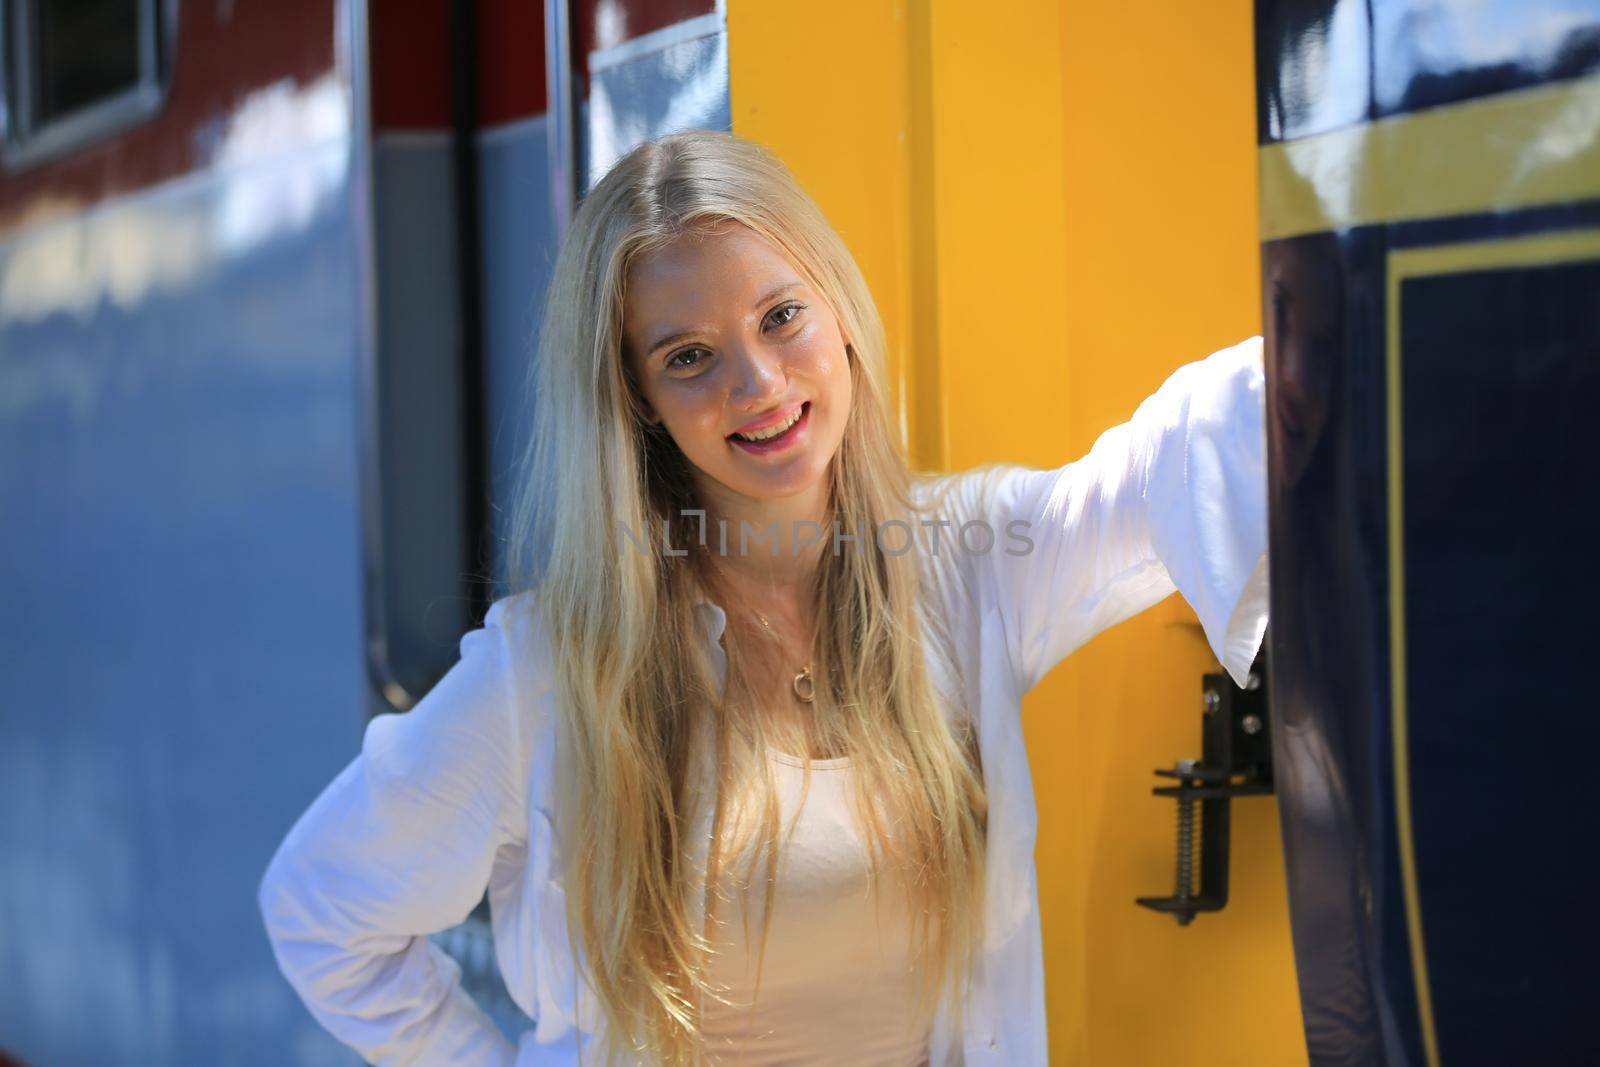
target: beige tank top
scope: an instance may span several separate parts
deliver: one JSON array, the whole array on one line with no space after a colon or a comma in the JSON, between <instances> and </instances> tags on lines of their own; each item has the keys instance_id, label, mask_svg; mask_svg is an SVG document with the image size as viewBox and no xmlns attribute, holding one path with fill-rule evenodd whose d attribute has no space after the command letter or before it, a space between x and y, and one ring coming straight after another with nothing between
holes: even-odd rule
<instances>
[{"instance_id":1,"label":"beige tank top","mask_svg":"<svg viewBox=\"0 0 1600 1067\"><path fill-rule=\"evenodd\" d=\"M866 1065L873 1067L923 1067L928 1061L928 1030L912 1024L914 985L909 965L911 932L902 885L891 871L872 876L867 845L855 814L849 759L813 760L802 804L803 760L774 751L772 758L782 828L788 828L798 809L791 836L784 838L773 896L771 925L758 971L765 892L765 860L756 865L754 887L745 882L750 870L748 850L725 860L715 912L711 975L730 1004L709 1000L702 1005L702 1027L710 1063L747 1066L809 1064Z\"/></svg>"}]
</instances>

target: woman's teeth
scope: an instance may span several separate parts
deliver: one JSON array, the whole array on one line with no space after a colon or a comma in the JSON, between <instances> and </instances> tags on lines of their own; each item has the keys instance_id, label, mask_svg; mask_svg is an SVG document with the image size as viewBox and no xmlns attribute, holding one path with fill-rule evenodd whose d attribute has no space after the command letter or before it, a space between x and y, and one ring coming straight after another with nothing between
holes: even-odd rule
<instances>
[{"instance_id":1,"label":"woman's teeth","mask_svg":"<svg viewBox=\"0 0 1600 1067\"><path fill-rule=\"evenodd\" d=\"M779 435L794 425L799 419L803 413L804 408L802 404L787 420L764 429L747 434L737 433L733 436L752 442L757 442L770 439Z\"/></svg>"}]
</instances>

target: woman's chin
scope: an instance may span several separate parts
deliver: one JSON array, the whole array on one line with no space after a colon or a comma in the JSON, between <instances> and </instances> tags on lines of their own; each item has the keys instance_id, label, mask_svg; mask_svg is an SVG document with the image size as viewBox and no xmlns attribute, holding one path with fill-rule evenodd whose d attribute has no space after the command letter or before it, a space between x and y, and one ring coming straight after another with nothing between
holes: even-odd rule
<instances>
[{"instance_id":1,"label":"woman's chin","mask_svg":"<svg viewBox=\"0 0 1600 1067\"><path fill-rule=\"evenodd\" d=\"M827 464L816 470L811 463L788 465L782 469L774 469L763 476L753 476L747 471L725 472L710 479L726 492L750 502L777 504L791 500L826 484Z\"/></svg>"}]
</instances>

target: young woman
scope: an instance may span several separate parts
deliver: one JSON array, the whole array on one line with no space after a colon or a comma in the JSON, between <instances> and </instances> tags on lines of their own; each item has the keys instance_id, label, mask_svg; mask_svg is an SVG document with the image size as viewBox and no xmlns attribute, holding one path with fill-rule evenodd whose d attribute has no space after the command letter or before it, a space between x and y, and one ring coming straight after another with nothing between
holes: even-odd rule
<instances>
[{"instance_id":1,"label":"young woman","mask_svg":"<svg viewBox=\"0 0 1600 1067\"><path fill-rule=\"evenodd\" d=\"M1019 699L1062 658L1104 629L1181 590L1227 669L1242 682L1263 637L1267 608L1263 385L1259 338L1182 367L1082 460L1052 471L1000 465L943 477L911 475L888 413L883 330L851 255L779 162L729 135L691 132L645 144L623 159L582 202L558 260L534 371L535 431L510 556L525 566L462 645L460 661L411 713L375 717L360 752L293 827L264 878L259 899L279 964L318 1021L375 1063L426 1064L1044 1064L1047 1059L1031 789ZM458 986L459 970L425 935L461 922L488 888L499 965L512 997L537 1022L515 1049Z\"/></svg>"}]
</instances>

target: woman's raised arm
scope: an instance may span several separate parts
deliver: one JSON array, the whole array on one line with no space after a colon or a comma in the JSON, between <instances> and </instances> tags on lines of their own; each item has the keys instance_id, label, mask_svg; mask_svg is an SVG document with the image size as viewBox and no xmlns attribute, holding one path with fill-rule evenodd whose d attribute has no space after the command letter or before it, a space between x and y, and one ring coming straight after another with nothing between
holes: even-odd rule
<instances>
[{"instance_id":1,"label":"woman's raised arm","mask_svg":"<svg viewBox=\"0 0 1600 1067\"><path fill-rule=\"evenodd\" d=\"M995 532L994 547L985 555L963 554L981 606L998 609L1021 691L1029 690L1055 665L1100 632L1179 591L1192 606L1220 663L1242 685L1260 644L1267 618L1267 509L1262 342L1258 336L1178 368L1125 422L1102 433L1084 458L1052 470L1000 465L956 476L951 505L959 515L984 519Z\"/></svg>"},{"instance_id":2,"label":"woman's raised arm","mask_svg":"<svg viewBox=\"0 0 1600 1067\"><path fill-rule=\"evenodd\" d=\"M506 1067L516 1061L513 1046L460 986L460 967L426 936L462 922L480 900L502 849L515 856L527 836L525 753L510 682L512 659L497 603L481 627L462 637L460 660L409 713L377 715L368 725L361 750L297 821L271 861L258 892L260 908L279 966L315 1018L333 1035L379 1065L443 1064Z\"/></svg>"}]
</instances>

